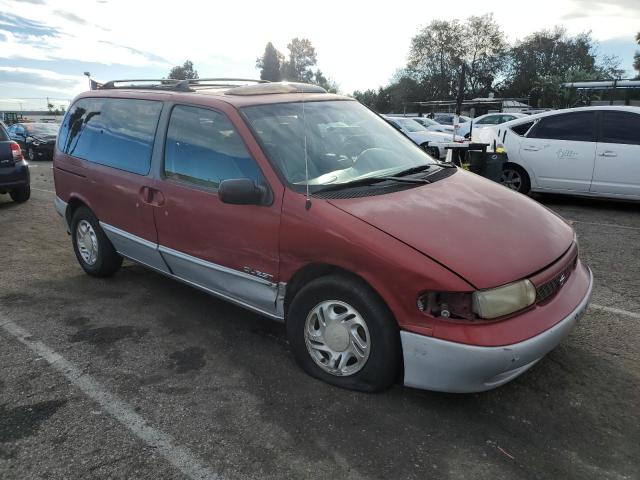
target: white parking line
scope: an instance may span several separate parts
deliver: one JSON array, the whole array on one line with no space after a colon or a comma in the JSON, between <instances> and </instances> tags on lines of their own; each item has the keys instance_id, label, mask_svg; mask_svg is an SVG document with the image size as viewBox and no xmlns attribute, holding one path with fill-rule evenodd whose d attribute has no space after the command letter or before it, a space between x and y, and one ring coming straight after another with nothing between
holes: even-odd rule
<instances>
[{"instance_id":1,"label":"white parking line","mask_svg":"<svg viewBox=\"0 0 640 480\"><path fill-rule=\"evenodd\" d=\"M55 192L53 191L31 187L32 190L36 190L38 191L50 193L55 194Z\"/></svg>"},{"instance_id":2,"label":"white parking line","mask_svg":"<svg viewBox=\"0 0 640 480\"><path fill-rule=\"evenodd\" d=\"M640 319L640 313L633 312L613 307L609 307L596 304L590 304L590 308L616 314L627 316L636 319Z\"/></svg>"},{"instance_id":3,"label":"white parking line","mask_svg":"<svg viewBox=\"0 0 640 480\"><path fill-rule=\"evenodd\" d=\"M143 442L152 448L187 477L193 480L220 480L221 477L204 464L187 448L179 446L171 436L153 427L127 403L108 391L97 381L40 341L31 339L31 334L13 322L0 316L0 326L11 335L37 355L43 358L55 369L64 375L67 379L121 423Z\"/></svg>"}]
</instances>

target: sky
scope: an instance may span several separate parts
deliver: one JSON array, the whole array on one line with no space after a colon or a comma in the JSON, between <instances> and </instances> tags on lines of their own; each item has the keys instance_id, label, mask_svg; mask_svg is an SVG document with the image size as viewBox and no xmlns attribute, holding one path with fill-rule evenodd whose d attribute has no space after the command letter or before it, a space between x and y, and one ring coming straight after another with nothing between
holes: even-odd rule
<instances>
[{"instance_id":1,"label":"sky","mask_svg":"<svg viewBox=\"0 0 640 480\"><path fill-rule=\"evenodd\" d=\"M562 25L572 34L590 31L597 41L599 54L617 55L629 76L633 75L632 62L637 46L633 38L640 29L640 0L538 0L525 2L512 0L458 0L451 2L428 0L366 0L306 2L298 0L246 0L235 2L183 0L170 2L121 0L0 0L0 109L46 108L46 96L53 104L62 104L88 88L87 71L98 81L122 78L160 78L166 76L172 66L192 59L201 77L226 77L259 78L255 63L269 40L283 53L290 38L307 37L316 48L319 68L346 93L385 85L396 71L405 65L411 39L421 28L435 19L464 19L471 15L492 13L511 43L537 30Z\"/></svg>"}]
</instances>

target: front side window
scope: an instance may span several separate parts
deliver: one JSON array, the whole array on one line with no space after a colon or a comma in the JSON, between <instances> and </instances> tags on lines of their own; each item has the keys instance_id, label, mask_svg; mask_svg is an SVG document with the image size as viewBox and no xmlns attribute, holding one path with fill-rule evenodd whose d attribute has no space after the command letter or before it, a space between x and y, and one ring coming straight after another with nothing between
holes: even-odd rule
<instances>
[{"instance_id":1,"label":"front side window","mask_svg":"<svg viewBox=\"0 0 640 480\"><path fill-rule=\"evenodd\" d=\"M179 105L173 108L166 137L164 171L165 177L216 189L223 180L232 179L248 178L259 184L264 182L261 172L247 150L239 134L231 122L224 114L202 108Z\"/></svg>"},{"instance_id":2,"label":"front side window","mask_svg":"<svg viewBox=\"0 0 640 480\"><path fill-rule=\"evenodd\" d=\"M146 175L149 171L156 129L163 103L157 101L107 98L83 98L75 103L65 117L58 136L58 147L67 154L81 159L138 174Z\"/></svg>"},{"instance_id":3,"label":"front side window","mask_svg":"<svg viewBox=\"0 0 640 480\"><path fill-rule=\"evenodd\" d=\"M628 112L608 111L603 111L601 119L601 128L599 141L605 143L631 144L640 145L640 115Z\"/></svg>"},{"instance_id":4,"label":"front side window","mask_svg":"<svg viewBox=\"0 0 640 480\"><path fill-rule=\"evenodd\" d=\"M583 141L591 142L595 141L595 112L571 112L573 113L560 114L542 118L531 131L527 137L534 138L556 140Z\"/></svg>"},{"instance_id":5,"label":"front side window","mask_svg":"<svg viewBox=\"0 0 640 480\"><path fill-rule=\"evenodd\" d=\"M301 186L307 183L311 186L347 183L362 178L391 175L405 169L435 163L423 150L381 118L356 101L338 101L295 102L244 107L242 111L256 135L263 149L273 165L292 186Z\"/></svg>"}]
</instances>

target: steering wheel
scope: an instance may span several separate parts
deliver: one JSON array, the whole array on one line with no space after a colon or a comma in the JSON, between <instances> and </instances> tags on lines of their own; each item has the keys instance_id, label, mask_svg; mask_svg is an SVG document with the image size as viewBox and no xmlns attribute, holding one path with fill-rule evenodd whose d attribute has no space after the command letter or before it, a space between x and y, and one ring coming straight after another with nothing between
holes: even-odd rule
<instances>
[{"instance_id":1,"label":"steering wheel","mask_svg":"<svg viewBox=\"0 0 640 480\"><path fill-rule=\"evenodd\" d=\"M394 167L393 156L394 158L394 152L388 149L380 147L367 148L359 154L355 162L354 168L360 171L367 170L371 171Z\"/></svg>"}]
</instances>

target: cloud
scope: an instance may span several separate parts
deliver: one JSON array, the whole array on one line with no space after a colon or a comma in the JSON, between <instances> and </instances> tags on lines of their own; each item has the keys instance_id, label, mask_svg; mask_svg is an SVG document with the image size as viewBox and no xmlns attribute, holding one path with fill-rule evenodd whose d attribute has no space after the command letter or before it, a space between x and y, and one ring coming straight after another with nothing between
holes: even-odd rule
<instances>
[{"instance_id":1,"label":"cloud","mask_svg":"<svg viewBox=\"0 0 640 480\"><path fill-rule=\"evenodd\" d=\"M70 12L62 10L55 10L54 13L55 14L71 22L76 23L82 25L87 25L88 23L86 20Z\"/></svg>"},{"instance_id":2,"label":"cloud","mask_svg":"<svg viewBox=\"0 0 640 480\"><path fill-rule=\"evenodd\" d=\"M35 5L45 5L47 1L43 0L15 0L19 3L27 3Z\"/></svg>"},{"instance_id":3,"label":"cloud","mask_svg":"<svg viewBox=\"0 0 640 480\"><path fill-rule=\"evenodd\" d=\"M25 17L12 14L4 13L0 13L0 29L7 30L16 35L22 34L23 35L51 35L56 34L58 30L43 23L29 19Z\"/></svg>"},{"instance_id":4,"label":"cloud","mask_svg":"<svg viewBox=\"0 0 640 480\"><path fill-rule=\"evenodd\" d=\"M639 0L572 0L573 9L568 12L561 17L563 20L582 19L597 16L604 16L617 15L621 14L625 16L640 17Z\"/></svg>"},{"instance_id":5,"label":"cloud","mask_svg":"<svg viewBox=\"0 0 640 480\"><path fill-rule=\"evenodd\" d=\"M139 55L144 57L148 59L153 62L166 63L168 65L169 61L162 57L149 52L142 51L140 50L113 42L104 40L99 40L99 42L104 44L109 45L127 50L135 55Z\"/></svg>"},{"instance_id":6,"label":"cloud","mask_svg":"<svg viewBox=\"0 0 640 480\"><path fill-rule=\"evenodd\" d=\"M41 69L35 69L20 67L4 67L0 66L0 85L7 87L12 86L27 86L34 89L61 92L67 94L76 92L83 89L87 82L81 76L65 75L49 70Z\"/></svg>"}]
</instances>

